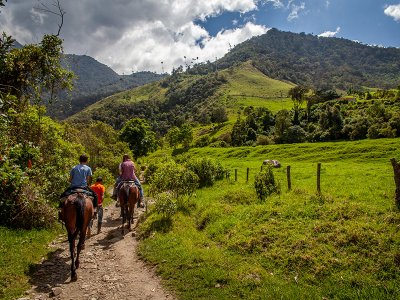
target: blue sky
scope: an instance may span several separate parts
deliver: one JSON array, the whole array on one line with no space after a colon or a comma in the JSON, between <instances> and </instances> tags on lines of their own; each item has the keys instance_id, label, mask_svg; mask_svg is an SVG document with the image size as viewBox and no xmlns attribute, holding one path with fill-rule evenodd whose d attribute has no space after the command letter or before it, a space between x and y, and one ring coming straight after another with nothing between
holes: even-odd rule
<instances>
[{"instance_id":1,"label":"blue sky","mask_svg":"<svg viewBox=\"0 0 400 300\"><path fill-rule=\"evenodd\" d=\"M303 32L318 35L328 31L332 32L338 32L333 36L354 40L371 45L379 45L387 47L400 47L400 1L368 0L333 0L329 1L321 0L306 0L304 1L288 1L264 2L259 4L257 10L251 11L245 13L233 12L225 12L217 16L210 17L203 21L196 21L199 25L204 26L210 34L214 35L221 31L222 28L231 29L242 25L250 20L256 24L264 25L269 28L276 28L280 30L294 32L298 33ZM398 5L397 22L394 16L385 14L385 9L392 5ZM292 4L298 7L297 14L290 16L293 9ZM282 5L277 4L274 8L274 3L281 3Z\"/></svg>"},{"instance_id":2,"label":"blue sky","mask_svg":"<svg viewBox=\"0 0 400 300\"><path fill-rule=\"evenodd\" d=\"M63 9L66 13L60 37L63 39L65 52L79 55L86 54L111 67L120 75L138 71L167 72L196 58L198 62L212 61L225 55L231 47L251 38L265 33L271 28L298 33L302 32L318 35L339 37L358 41L364 44L392 47L400 47L400 0L166 0L112 0L59 0ZM42 4L53 7L56 0L9 0L0 12L0 28L15 38L22 44L39 42L44 33L57 33L59 19L56 15L44 13L37 8Z\"/></svg>"}]
</instances>

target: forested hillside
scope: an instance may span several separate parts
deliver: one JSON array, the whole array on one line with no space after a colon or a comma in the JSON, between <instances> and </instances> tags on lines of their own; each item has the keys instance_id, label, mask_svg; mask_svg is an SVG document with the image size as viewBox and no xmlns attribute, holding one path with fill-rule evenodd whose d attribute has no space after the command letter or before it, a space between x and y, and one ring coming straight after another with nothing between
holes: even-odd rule
<instances>
[{"instance_id":1,"label":"forested hillside","mask_svg":"<svg viewBox=\"0 0 400 300\"><path fill-rule=\"evenodd\" d=\"M252 60L254 66L270 77L282 80L287 80L299 84L319 87L324 86L331 86L345 90L352 87L357 88L364 86L383 88L394 88L399 84L400 72L400 49L394 48L385 48L367 45L341 38L326 38L303 33L299 34L271 29L265 34L251 39L236 46L218 62L218 68L222 69L245 61Z\"/></svg>"},{"instance_id":2,"label":"forested hillside","mask_svg":"<svg viewBox=\"0 0 400 300\"><path fill-rule=\"evenodd\" d=\"M139 72L128 75L120 75L115 72L109 67L97 61L92 57L84 55L79 55L67 54L63 56L62 65L68 70L72 71L75 75L73 82L74 87L70 93L61 92L59 101L47 106L49 115L58 119L63 119L77 112L103 98L118 92L146 84L150 82L159 80L166 75L163 75L150 72Z\"/></svg>"},{"instance_id":3,"label":"forested hillside","mask_svg":"<svg viewBox=\"0 0 400 300\"><path fill-rule=\"evenodd\" d=\"M138 117L147 120L159 137L165 136L166 141L176 129L189 124L194 132L193 141L194 146L235 146L343 140L353 140L369 138L400 137L400 89L383 90L379 89L349 90L347 94L328 88L312 88L272 79L257 69L249 61L234 67L204 75L191 75L187 72L174 71L173 75L161 81L135 89L117 94L102 100L70 118L72 122L95 120L107 123L117 129L121 129L129 119Z\"/></svg>"}]
</instances>

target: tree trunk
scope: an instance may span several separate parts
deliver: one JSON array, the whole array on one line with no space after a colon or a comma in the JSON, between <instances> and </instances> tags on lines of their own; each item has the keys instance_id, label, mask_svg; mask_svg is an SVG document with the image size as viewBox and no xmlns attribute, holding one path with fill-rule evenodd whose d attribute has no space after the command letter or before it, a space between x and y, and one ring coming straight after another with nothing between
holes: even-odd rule
<instances>
[{"instance_id":1,"label":"tree trunk","mask_svg":"<svg viewBox=\"0 0 400 300\"><path fill-rule=\"evenodd\" d=\"M397 159L393 158L389 161L391 161L393 167L394 173L394 178L396 187L395 196L395 203L398 209L399 208L400 210L400 164L395 160Z\"/></svg>"}]
</instances>

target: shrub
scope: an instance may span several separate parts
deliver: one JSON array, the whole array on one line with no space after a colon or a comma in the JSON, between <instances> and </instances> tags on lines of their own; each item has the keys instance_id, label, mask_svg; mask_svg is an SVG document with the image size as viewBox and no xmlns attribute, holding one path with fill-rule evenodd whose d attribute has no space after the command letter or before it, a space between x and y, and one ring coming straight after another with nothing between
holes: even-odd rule
<instances>
[{"instance_id":1,"label":"shrub","mask_svg":"<svg viewBox=\"0 0 400 300\"><path fill-rule=\"evenodd\" d=\"M275 179L272 166L266 166L268 167L264 169L257 174L255 178L255 184L254 182L256 192L258 197L261 201L263 201L269 196L274 193L280 194L280 185Z\"/></svg>"},{"instance_id":2,"label":"shrub","mask_svg":"<svg viewBox=\"0 0 400 300\"><path fill-rule=\"evenodd\" d=\"M93 178L92 183L94 183L98 177L102 177L103 183L104 186L107 187L113 185L115 182L114 176L112 174L109 170L109 169L99 167L94 171L93 176Z\"/></svg>"},{"instance_id":3,"label":"shrub","mask_svg":"<svg viewBox=\"0 0 400 300\"><path fill-rule=\"evenodd\" d=\"M170 218L176 213L177 209L177 203L175 198L174 200L172 193L168 192L163 192L161 193L156 195L155 200L154 210L165 218L167 219Z\"/></svg>"},{"instance_id":4,"label":"shrub","mask_svg":"<svg viewBox=\"0 0 400 300\"><path fill-rule=\"evenodd\" d=\"M186 195L191 195L199 185L199 177L193 172L189 170L185 167L172 161L159 166L156 172L153 174L150 185L150 191L153 195L164 192L171 192L175 199Z\"/></svg>"},{"instance_id":5,"label":"shrub","mask_svg":"<svg viewBox=\"0 0 400 300\"><path fill-rule=\"evenodd\" d=\"M208 158L200 158L202 159L188 160L187 165L188 169L194 172L199 178L199 186L202 187L207 186L211 186L214 184L215 180L222 179L224 175L225 170L219 162L212 160Z\"/></svg>"},{"instance_id":6,"label":"shrub","mask_svg":"<svg viewBox=\"0 0 400 300\"><path fill-rule=\"evenodd\" d=\"M0 161L0 172L0 225L9 225L17 210L17 206L16 199L21 189L23 184L27 184L28 180L24 173L19 166L10 164L9 161Z\"/></svg>"},{"instance_id":7,"label":"shrub","mask_svg":"<svg viewBox=\"0 0 400 300\"><path fill-rule=\"evenodd\" d=\"M28 229L37 228L50 228L54 224L55 218L55 213L49 201L43 198L43 197L35 187L29 184L25 184L27 185L23 185L17 198L15 207L14 214L10 220L10 226Z\"/></svg>"},{"instance_id":8,"label":"shrub","mask_svg":"<svg viewBox=\"0 0 400 300\"><path fill-rule=\"evenodd\" d=\"M157 170L158 170L159 167L160 166L154 163L150 163L145 170L144 174L144 178L146 183L150 183L152 182L152 178Z\"/></svg>"}]
</instances>

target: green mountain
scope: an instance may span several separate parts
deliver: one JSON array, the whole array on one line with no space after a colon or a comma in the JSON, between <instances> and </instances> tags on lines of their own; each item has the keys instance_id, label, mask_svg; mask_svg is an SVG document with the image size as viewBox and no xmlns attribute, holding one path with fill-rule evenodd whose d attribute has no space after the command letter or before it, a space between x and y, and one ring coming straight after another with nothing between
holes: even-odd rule
<instances>
[{"instance_id":1,"label":"green mountain","mask_svg":"<svg viewBox=\"0 0 400 300\"><path fill-rule=\"evenodd\" d=\"M69 93L63 93L59 95L60 100L48 107L48 112L50 116L60 119L63 119L77 112L103 98L121 91L133 88L150 82L159 80L166 75L163 75L150 72L139 72L128 75L119 75L107 66L97 61L92 57L84 55L76 55L68 54L64 56L63 64L66 69L73 71L76 76L74 83L74 89Z\"/></svg>"},{"instance_id":2,"label":"green mountain","mask_svg":"<svg viewBox=\"0 0 400 300\"><path fill-rule=\"evenodd\" d=\"M316 87L329 86L345 90L365 86L380 88L393 88L398 86L400 82L400 48L386 48L366 45L341 38L326 38L303 33L299 34L271 29L266 34L252 38L236 46L218 62L218 68L223 69L247 61L251 60L254 66L266 75L273 78Z\"/></svg>"},{"instance_id":3,"label":"green mountain","mask_svg":"<svg viewBox=\"0 0 400 300\"><path fill-rule=\"evenodd\" d=\"M136 117L147 119L152 125L154 130L163 135L171 126L179 126L186 122L198 123L204 125L226 121L226 116L231 116L235 120L238 109L243 106L266 107L274 111L288 107L290 103L286 96L289 90L294 84L271 79L262 73L249 63L244 63L238 66L229 68L216 73L212 73L205 75L192 75L185 73L175 73L168 78L110 96L101 100L67 119L74 122L81 122L81 120L99 120L109 124L116 128L121 128L125 122L131 118Z\"/></svg>"},{"instance_id":4,"label":"green mountain","mask_svg":"<svg viewBox=\"0 0 400 300\"><path fill-rule=\"evenodd\" d=\"M301 140L316 141L343 139L359 139L367 137L388 137L400 135L400 128L397 121L398 115L395 110L399 93L396 89L386 91L375 89L390 86L398 87L400 80L400 49L373 47L342 39L330 38L321 38L310 35L289 33L271 29L267 34L253 38L233 48L226 56L214 63L203 63L189 67L184 73L182 68L175 69L171 75L160 81L116 94L101 100L69 118L72 122L80 122L84 120L100 120L120 130L126 121L134 117L139 117L147 120L159 135L163 135L173 126L179 126L188 122L194 124L198 137L206 135L213 141L224 141L231 145L232 127L244 131L236 133L240 137L248 135L236 145L248 140L252 143L259 137L266 137L265 143L297 142L293 137L302 136ZM375 99L389 99L387 110L381 122L377 122L379 116L373 110L379 111L379 107L368 109L372 103L366 102L352 105L346 98L340 100L343 105L341 111L327 101L340 97L336 92L343 94L346 89L365 89L348 98L357 97L361 100L370 100L373 92ZM313 98L297 110L297 116L292 116L293 101L286 95L297 84L305 84L316 88ZM287 114L283 113L279 115L278 122L282 123L281 140L273 130L275 113L288 108ZM263 127L254 123L252 119L264 120ZM255 108L268 108L274 117L264 110L252 110ZM328 117L333 119L324 123ZM255 131L249 133L249 128Z\"/></svg>"}]
</instances>

